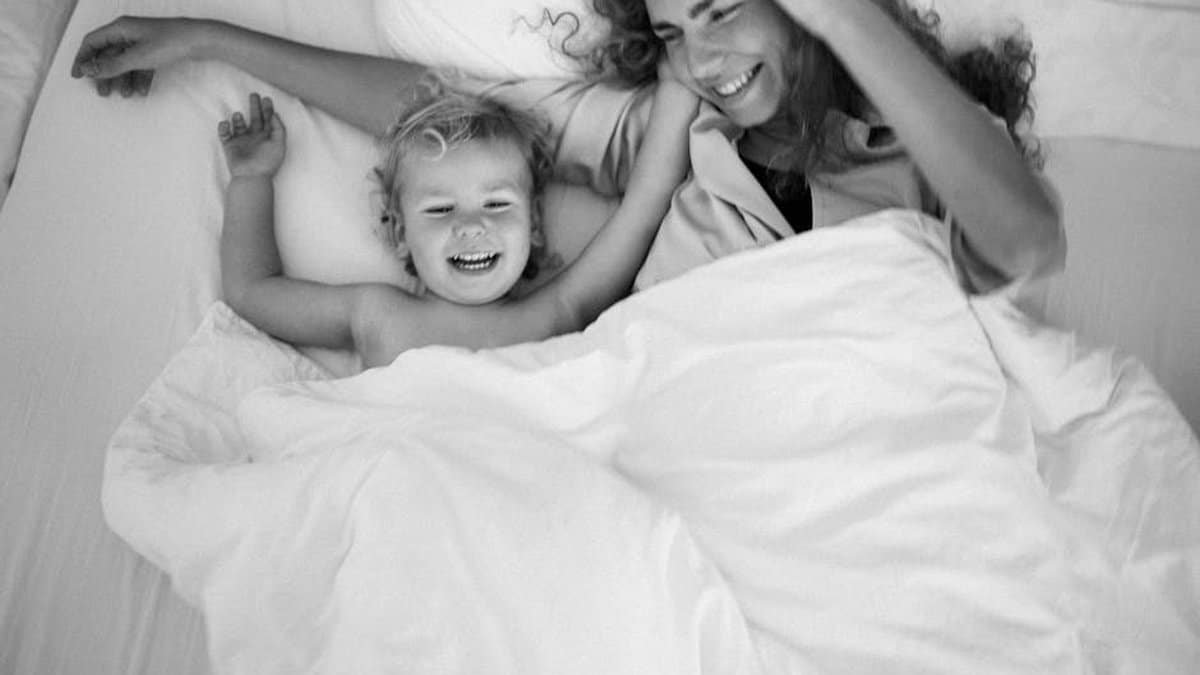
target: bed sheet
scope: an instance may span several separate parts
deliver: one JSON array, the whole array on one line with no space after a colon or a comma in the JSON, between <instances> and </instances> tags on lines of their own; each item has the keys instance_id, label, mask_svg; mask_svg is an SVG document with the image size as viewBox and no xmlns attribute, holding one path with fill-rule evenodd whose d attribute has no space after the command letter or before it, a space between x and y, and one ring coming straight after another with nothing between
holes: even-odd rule
<instances>
[{"instance_id":1,"label":"bed sheet","mask_svg":"<svg viewBox=\"0 0 1200 675\"><path fill-rule=\"evenodd\" d=\"M102 520L99 491L104 441L146 385L190 335L217 293L216 251L220 197L215 121L243 98L252 84L227 77L211 65L197 65L157 80L158 92L195 125L178 125L155 110L153 101L100 100L84 83L69 79L70 57L85 31L139 5L134 2L87 0L78 5L51 68L26 137L20 168L0 219L0 447L0 672L24 675L208 672L200 617L177 600L166 579L112 535ZM373 49L376 44L370 4L294 3L224 3L213 10L273 30L293 29L320 43ZM347 153L370 146L364 138L344 139L329 121L298 108L284 107L298 127ZM327 185L358 182L369 163L359 154L347 163L354 173L313 176ZM351 203L361 194L353 189L340 198ZM202 82L228 82L214 91Z\"/></svg>"},{"instance_id":2,"label":"bed sheet","mask_svg":"<svg viewBox=\"0 0 1200 675\"><path fill-rule=\"evenodd\" d=\"M1046 317L1056 325L1073 328L1097 343L1118 345L1144 362L1173 397L1195 430L1200 430L1200 293L1200 267L1194 263L1200 240L1200 151L1102 139L1043 138L1047 174L1058 189L1064 203L1064 217L1069 246L1065 272L1048 283L1041 297Z\"/></svg>"},{"instance_id":3,"label":"bed sheet","mask_svg":"<svg viewBox=\"0 0 1200 675\"><path fill-rule=\"evenodd\" d=\"M3 63L0 67L0 208L5 200L16 164L25 129L46 72L75 4L75 0L47 0L34 2L6 2L0 6L0 54L4 55Z\"/></svg>"}]
</instances>

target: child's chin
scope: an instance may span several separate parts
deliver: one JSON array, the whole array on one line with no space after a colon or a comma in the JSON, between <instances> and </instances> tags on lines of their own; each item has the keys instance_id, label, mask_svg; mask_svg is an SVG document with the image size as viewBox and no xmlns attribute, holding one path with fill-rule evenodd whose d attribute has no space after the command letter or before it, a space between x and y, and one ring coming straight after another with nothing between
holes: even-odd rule
<instances>
[{"instance_id":1,"label":"child's chin","mask_svg":"<svg viewBox=\"0 0 1200 675\"><path fill-rule=\"evenodd\" d=\"M497 291L468 293L466 292L456 292L436 293L443 299L460 305L469 306L480 306L489 304L504 298L507 294L507 290L495 290Z\"/></svg>"}]
</instances>

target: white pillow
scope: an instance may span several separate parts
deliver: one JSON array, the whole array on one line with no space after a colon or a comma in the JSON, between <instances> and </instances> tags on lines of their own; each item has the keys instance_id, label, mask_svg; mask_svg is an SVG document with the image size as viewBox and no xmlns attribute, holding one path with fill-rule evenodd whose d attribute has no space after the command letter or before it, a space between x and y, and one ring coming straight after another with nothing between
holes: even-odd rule
<instances>
[{"instance_id":1,"label":"white pillow","mask_svg":"<svg viewBox=\"0 0 1200 675\"><path fill-rule=\"evenodd\" d=\"M376 0L375 7L381 42L389 46L395 56L431 65L457 68L482 77L495 78L578 77L578 70L575 63L557 49L564 37L577 26L582 36L591 34L597 23L585 0L509 0L505 2L479 2L475 0Z\"/></svg>"},{"instance_id":2,"label":"white pillow","mask_svg":"<svg viewBox=\"0 0 1200 675\"><path fill-rule=\"evenodd\" d=\"M122 251L123 266L105 267L105 280L95 279L95 291L135 285L155 289L155 297L134 308L129 333L146 331L143 315L176 316L184 338L199 321L201 310L220 296L216 246L223 217L223 193L228 176L216 136L217 121L244 107L252 90L273 96L289 132L287 159L277 179L277 236L285 268L293 276L334 283L360 281L408 282L396 257L374 233L378 215L372 169L378 159L373 138L240 71L216 62L190 62L158 72L148 98L98 97L89 82L69 78L70 63L84 34L122 14L179 15L219 18L283 36L340 49L381 54L389 49L379 43L372 1L333 4L310 0L268 0L252 3L219 0L90 0L79 5L50 71L22 153L22 167L4 209L55 252L41 260L39 276L70 278L88 262L96 245ZM602 220L607 204L587 199L588 192L555 190L547 199L548 213L582 208ZM105 226L72 233L71 246L50 242L62 223L103 222ZM550 243L566 257L586 243L586 221L570 233L573 241ZM341 360L322 359L334 372L347 373L354 366ZM137 272L136 282L121 277L126 265ZM64 197L62 185L79 186Z\"/></svg>"},{"instance_id":3,"label":"white pillow","mask_svg":"<svg viewBox=\"0 0 1200 675\"><path fill-rule=\"evenodd\" d=\"M960 47L988 35L1003 34L1023 25L1033 41L1039 68L1033 91L1036 107L1035 132L1042 136L1114 138L1168 146L1200 148L1200 12L1179 11L1180 2L1199 8L1197 0L1170 0L1171 8L1164 2L1117 2L1101 0L911 0L916 5L936 8L942 18L945 39L953 46Z\"/></svg>"}]
</instances>

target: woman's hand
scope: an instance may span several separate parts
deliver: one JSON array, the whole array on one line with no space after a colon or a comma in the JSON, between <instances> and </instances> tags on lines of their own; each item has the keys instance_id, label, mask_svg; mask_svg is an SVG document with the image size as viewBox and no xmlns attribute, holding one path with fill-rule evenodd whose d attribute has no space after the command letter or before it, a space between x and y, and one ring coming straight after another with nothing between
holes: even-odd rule
<instances>
[{"instance_id":1,"label":"woman's hand","mask_svg":"<svg viewBox=\"0 0 1200 675\"><path fill-rule=\"evenodd\" d=\"M1008 280L1031 278L1053 270L1062 265L1065 244L1058 206L1000 126L947 75L943 67L923 52L906 29L880 4L891 0L774 0L782 10L823 41L847 69L869 101L895 133L935 193L962 229L973 253Z\"/></svg>"},{"instance_id":2,"label":"woman's hand","mask_svg":"<svg viewBox=\"0 0 1200 675\"><path fill-rule=\"evenodd\" d=\"M97 92L104 97L115 91L126 97L136 94L144 96L149 92L155 72L159 68L194 57L202 43L204 27L211 22L191 19L173 18L121 17L89 33L80 44L71 71L73 78L87 77L94 80Z\"/></svg>"},{"instance_id":3,"label":"woman's hand","mask_svg":"<svg viewBox=\"0 0 1200 675\"><path fill-rule=\"evenodd\" d=\"M271 97L261 97L256 93L251 93L248 113L249 121L239 112L234 113L229 120L222 120L218 126L218 133L232 177L272 177L283 163L286 147L286 130L280 118L273 108Z\"/></svg>"}]
</instances>

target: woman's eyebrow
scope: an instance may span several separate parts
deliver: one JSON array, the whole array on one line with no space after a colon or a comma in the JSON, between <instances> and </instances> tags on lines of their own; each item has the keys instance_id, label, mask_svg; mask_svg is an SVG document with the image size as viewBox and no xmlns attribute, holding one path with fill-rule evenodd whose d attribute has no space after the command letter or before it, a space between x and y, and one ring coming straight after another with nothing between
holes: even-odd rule
<instances>
[{"instance_id":1,"label":"woman's eyebrow","mask_svg":"<svg viewBox=\"0 0 1200 675\"><path fill-rule=\"evenodd\" d=\"M688 9L687 15L689 19L695 19L701 14L711 8L716 0L701 0ZM659 31L668 29L673 26L667 22L656 22L651 25L652 30Z\"/></svg>"},{"instance_id":2,"label":"woman's eyebrow","mask_svg":"<svg viewBox=\"0 0 1200 675\"><path fill-rule=\"evenodd\" d=\"M707 10L714 4L714 0L701 0L701 1L692 6L688 11L688 19L694 19Z\"/></svg>"}]
</instances>

